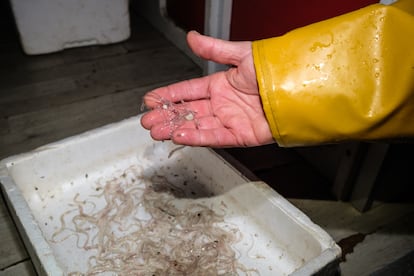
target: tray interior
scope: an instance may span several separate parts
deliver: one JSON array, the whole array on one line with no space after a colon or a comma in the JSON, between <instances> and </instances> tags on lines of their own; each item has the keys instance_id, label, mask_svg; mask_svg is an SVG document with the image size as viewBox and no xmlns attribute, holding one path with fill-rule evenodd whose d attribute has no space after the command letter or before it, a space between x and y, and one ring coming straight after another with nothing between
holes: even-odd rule
<instances>
[{"instance_id":1,"label":"tray interior","mask_svg":"<svg viewBox=\"0 0 414 276\"><path fill-rule=\"evenodd\" d=\"M181 147L168 142L153 142L146 131L139 127L139 118L132 118L119 123L111 125L40 148L32 152L3 160L3 164L11 181L4 181L9 200L17 213L17 217L28 216L38 228L44 241L32 237L27 228L27 220L21 224L28 236L26 242L41 261L46 259L54 261L65 274L77 271L84 273L90 268L90 263L99 250L92 247L98 243L100 235L94 227L102 222L84 219L89 215L100 215L110 202L103 190L110 185L114 186L111 196L116 195L116 188L126 196L134 195L131 200L132 208L119 219L106 220L118 242L120 237L131 235L137 228L135 221L145 226L154 214L145 209L143 194L148 185L154 188L153 202L169 202L161 208L162 212L189 212L193 209L204 208L218 214L221 220L213 225L235 234L237 239L231 246L239 263L243 266L239 272L257 272L262 275L287 275L304 266L333 246L332 240L303 214L264 183L260 182L250 182L213 151L206 148ZM79 214L83 215L81 234L74 225ZM23 203L15 198L16 193L23 198ZM189 239L187 234L181 233L183 240ZM122 210L122 202L115 203L118 208ZM166 201L165 194L172 195ZM143 252L142 245L137 251ZM170 205L172 210L164 210ZM45 267L46 272L54 272Z\"/></svg>"}]
</instances>

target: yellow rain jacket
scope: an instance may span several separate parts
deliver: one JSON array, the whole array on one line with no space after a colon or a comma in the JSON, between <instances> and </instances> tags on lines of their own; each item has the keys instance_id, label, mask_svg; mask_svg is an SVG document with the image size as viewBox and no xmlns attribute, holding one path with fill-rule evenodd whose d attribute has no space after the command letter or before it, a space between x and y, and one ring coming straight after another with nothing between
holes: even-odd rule
<instances>
[{"instance_id":1,"label":"yellow rain jacket","mask_svg":"<svg viewBox=\"0 0 414 276\"><path fill-rule=\"evenodd\" d=\"M375 4L350 13L294 30L282 36L253 42L253 55L259 88L264 110L274 138L280 146L298 146L337 142L348 140L372 140L414 137L414 0L401 0L390 6Z\"/></svg>"}]
</instances>

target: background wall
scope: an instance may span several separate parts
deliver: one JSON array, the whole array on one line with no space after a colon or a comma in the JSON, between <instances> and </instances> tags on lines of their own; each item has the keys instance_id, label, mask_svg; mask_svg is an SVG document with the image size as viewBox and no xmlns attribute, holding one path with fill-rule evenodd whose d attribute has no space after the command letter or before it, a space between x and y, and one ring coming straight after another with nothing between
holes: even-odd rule
<instances>
[{"instance_id":1,"label":"background wall","mask_svg":"<svg viewBox=\"0 0 414 276\"><path fill-rule=\"evenodd\" d=\"M233 0L233 6L231 24L231 32L230 36L231 40L252 40L281 35L293 29L355 10L374 3L378 3L378 0L348 0L344 1L320 0L291 0L287 1L273 0L261 0L252 2L251 0ZM179 26L187 31L193 29L203 33L204 17L204 9L205 1L183 0L167 0L167 12L170 18Z\"/></svg>"}]
</instances>

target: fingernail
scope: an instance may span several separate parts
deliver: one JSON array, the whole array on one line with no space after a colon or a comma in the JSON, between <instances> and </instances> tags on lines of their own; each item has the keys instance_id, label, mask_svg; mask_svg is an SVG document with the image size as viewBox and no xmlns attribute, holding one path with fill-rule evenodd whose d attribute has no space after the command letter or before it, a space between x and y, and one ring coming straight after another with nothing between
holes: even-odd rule
<instances>
[{"instance_id":1,"label":"fingernail","mask_svg":"<svg viewBox=\"0 0 414 276\"><path fill-rule=\"evenodd\" d=\"M191 30L190 32L196 34L201 34L199 32L195 30Z\"/></svg>"}]
</instances>

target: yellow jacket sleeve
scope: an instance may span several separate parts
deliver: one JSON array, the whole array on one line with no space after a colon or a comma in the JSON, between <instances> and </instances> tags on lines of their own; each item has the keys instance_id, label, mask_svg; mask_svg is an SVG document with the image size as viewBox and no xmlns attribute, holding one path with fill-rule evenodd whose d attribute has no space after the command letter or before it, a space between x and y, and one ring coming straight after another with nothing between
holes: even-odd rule
<instances>
[{"instance_id":1,"label":"yellow jacket sleeve","mask_svg":"<svg viewBox=\"0 0 414 276\"><path fill-rule=\"evenodd\" d=\"M282 36L253 42L252 46L254 61L262 104L274 138L280 146L298 146L337 142L349 140L372 140L414 137L414 0L401 0L390 6L375 4L350 13L294 30Z\"/></svg>"}]
</instances>

